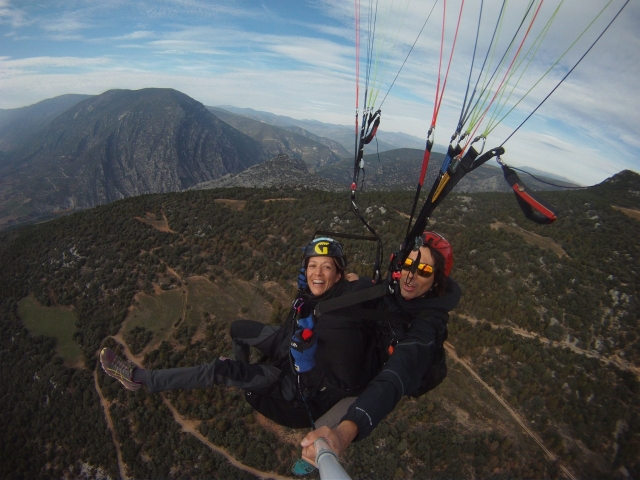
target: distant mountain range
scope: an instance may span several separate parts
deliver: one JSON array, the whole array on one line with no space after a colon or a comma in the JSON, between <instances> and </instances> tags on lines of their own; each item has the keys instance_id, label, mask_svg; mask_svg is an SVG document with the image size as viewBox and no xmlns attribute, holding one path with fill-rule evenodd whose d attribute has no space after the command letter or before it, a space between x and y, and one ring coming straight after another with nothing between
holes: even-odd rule
<instances>
[{"instance_id":1,"label":"distant mountain range","mask_svg":"<svg viewBox=\"0 0 640 480\"><path fill-rule=\"evenodd\" d=\"M298 127L282 128L241 115L235 114L217 107L207 107L214 115L238 130L261 143L271 156L288 155L302 159L313 169L338 162L350 154L338 142L318 136Z\"/></svg>"},{"instance_id":2,"label":"distant mountain range","mask_svg":"<svg viewBox=\"0 0 640 480\"><path fill-rule=\"evenodd\" d=\"M0 228L50 218L60 213L87 208L135 195L237 185L258 187L272 185L333 191L351 186L353 172L353 130L349 127L308 120L298 120L255 110L230 107L208 107L175 90L150 88L141 90L112 90L97 96L65 95L22 108L0 111ZM377 190L411 190L416 186L424 149L423 140L403 134L379 131L377 153L365 155L364 189ZM509 190L499 169L488 166L476 170L457 187L459 192ZM431 185L444 155L434 151L425 184ZM526 182L534 189L554 189L527 177ZM263 169L255 168L243 175L239 174L270 159L276 159ZM289 167L295 175L285 174Z\"/></svg>"},{"instance_id":3,"label":"distant mountain range","mask_svg":"<svg viewBox=\"0 0 640 480\"><path fill-rule=\"evenodd\" d=\"M301 120L247 108L241 108L225 105L217 107L225 110L272 125L290 129L301 128L318 136L332 139L340 143L351 156L354 149L355 140L354 133L354 127L350 126L329 124L313 120ZM420 149L425 147L425 140L414 136L399 132L388 132L383 129L379 129L376 135L377 140L365 147L365 153L381 152L401 148L415 148Z\"/></svg>"},{"instance_id":4,"label":"distant mountain range","mask_svg":"<svg viewBox=\"0 0 640 480\"><path fill-rule=\"evenodd\" d=\"M33 105L20 108L6 110L0 108L0 151L8 151L17 148L31 135L43 128L60 115L81 101L91 98L91 95L68 94L44 100Z\"/></svg>"},{"instance_id":5,"label":"distant mountain range","mask_svg":"<svg viewBox=\"0 0 640 480\"><path fill-rule=\"evenodd\" d=\"M248 188L281 187L285 187L296 190L305 189L314 189L333 192L346 191L348 187L335 182L325 177L311 172L304 161L285 155L281 155L258 165L249 168L237 174L229 174L223 177L198 184L189 190L196 190L218 188L243 187Z\"/></svg>"}]
</instances>

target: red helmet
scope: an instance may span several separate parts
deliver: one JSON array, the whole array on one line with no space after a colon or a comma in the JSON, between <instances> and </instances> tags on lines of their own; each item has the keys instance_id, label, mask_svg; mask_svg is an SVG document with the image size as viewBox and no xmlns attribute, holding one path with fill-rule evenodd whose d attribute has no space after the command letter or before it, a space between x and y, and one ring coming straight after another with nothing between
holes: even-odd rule
<instances>
[{"instance_id":1,"label":"red helmet","mask_svg":"<svg viewBox=\"0 0 640 480\"><path fill-rule=\"evenodd\" d=\"M441 235L436 232L424 231L421 237L424 246L426 246L439 252L444 257L445 261L444 273L447 278L449 276L453 266L453 250L451 244Z\"/></svg>"}]
</instances>

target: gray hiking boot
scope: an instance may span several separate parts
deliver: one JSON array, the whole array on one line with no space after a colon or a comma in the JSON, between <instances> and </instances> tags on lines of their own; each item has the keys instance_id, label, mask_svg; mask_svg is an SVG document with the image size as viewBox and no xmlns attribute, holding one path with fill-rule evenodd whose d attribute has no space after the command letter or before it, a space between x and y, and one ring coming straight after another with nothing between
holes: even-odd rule
<instances>
[{"instance_id":1,"label":"gray hiking boot","mask_svg":"<svg viewBox=\"0 0 640 480\"><path fill-rule=\"evenodd\" d=\"M111 350L105 347L102 350L100 354L100 360L102 367L106 374L120 382L123 386L129 390L134 391L141 387L141 383L132 381L133 371L136 367L133 363L119 357Z\"/></svg>"}]
</instances>

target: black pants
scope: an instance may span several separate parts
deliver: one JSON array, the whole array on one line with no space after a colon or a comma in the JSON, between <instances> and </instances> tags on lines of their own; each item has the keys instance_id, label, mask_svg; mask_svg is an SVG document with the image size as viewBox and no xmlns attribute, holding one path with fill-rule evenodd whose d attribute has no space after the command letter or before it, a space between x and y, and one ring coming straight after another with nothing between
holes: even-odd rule
<instances>
[{"instance_id":1,"label":"black pants","mask_svg":"<svg viewBox=\"0 0 640 480\"><path fill-rule=\"evenodd\" d=\"M270 357L274 357L277 346L274 341L277 337L274 334L280 330L279 326L266 325L256 321L250 320L238 320L231 323L230 331L235 359L248 364L250 360L250 347L254 347L260 351L263 355Z\"/></svg>"},{"instance_id":2,"label":"black pants","mask_svg":"<svg viewBox=\"0 0 640 480\"><path fill-rule=\"evenodd\" d=\"M245 399L255 410L278 424L294 428L311 427L309 410L314 418L321 416L327 409L312 402L309 406L305 405L298 394L295 374L291 373L290 368L282 368L266 363L249 364L251 346L258 349L262 354L271 357L276 357L276 350L281 343L283 331L279 336L280 327L265 325L259 322L250 320L240 320L233 322L230 329L235 360L228 359L224 360L218 359L211 363L197 366L146 371L145 382L150 392L158 392L177 389L207 388L215 385L234 386L245 390Z\"/></svg>"},{"instance_id":3,"label":"black pants","mask_svg":"<svg viewBox=\"0 0 640 480\"><path fill-rule=\"evenodd\" d=\"M154 393L167 390L184 389L206 388L216 385L233 386L248 390L253 390L271 386L280 379L281 373L279 368L266 364L249 364L250 346L254 346L266 355L270 354L271 348L267 340L280 328L249 320L240 320L232 323L231 332L236 360L227 360L216 359L214 362L193 367L186 367L155 370L147 370L144 381L150 392Z\"/></svg>"}]
</instances>

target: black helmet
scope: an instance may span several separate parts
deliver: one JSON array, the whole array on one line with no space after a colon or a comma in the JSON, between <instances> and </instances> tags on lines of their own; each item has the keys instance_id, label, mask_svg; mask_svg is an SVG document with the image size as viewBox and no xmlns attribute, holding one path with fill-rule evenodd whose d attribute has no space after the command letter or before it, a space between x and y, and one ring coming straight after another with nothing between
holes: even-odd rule
<instances>
[{"instance_id":1,"label":"black helmet","mask_svg":"<svg viewBox=\"0 0 640 480\"><path fill-rule=\"evenodd\" d=\"M316 256L328 256L334 258L338 267L344 270L347 264L347 260L345 254L344 254L342 245L337 241L331 238L325 237L321 237L313 240L305 247L303 249L302 267L305 268L307 259Z\"/></svg>"}]
</instances>

